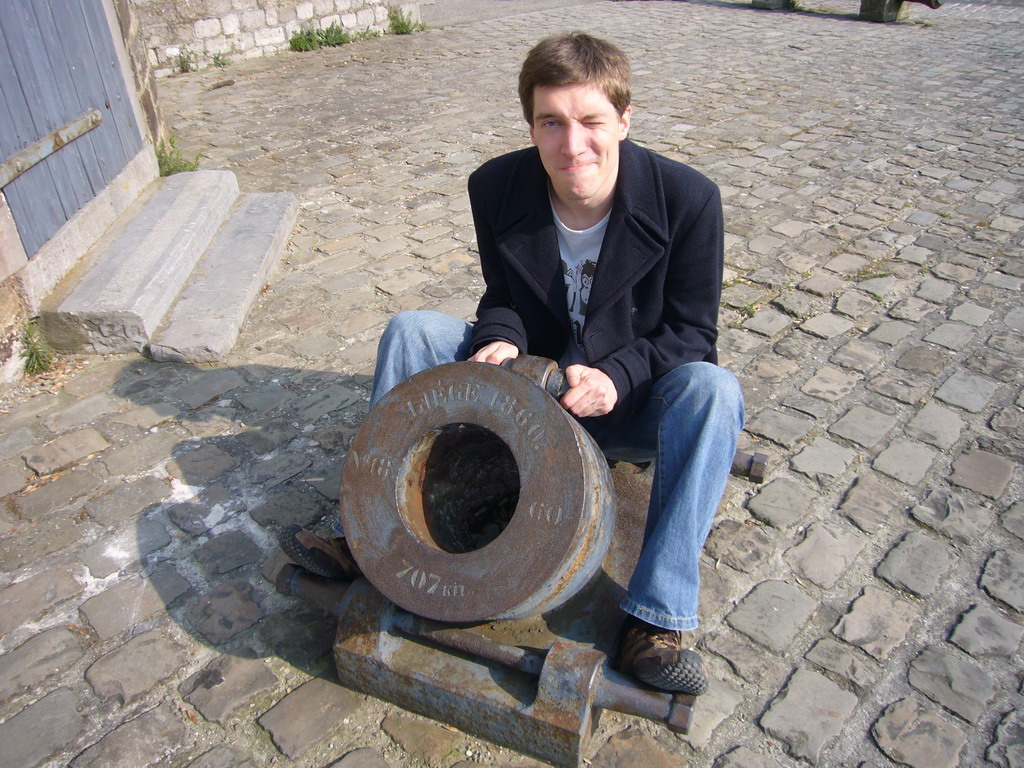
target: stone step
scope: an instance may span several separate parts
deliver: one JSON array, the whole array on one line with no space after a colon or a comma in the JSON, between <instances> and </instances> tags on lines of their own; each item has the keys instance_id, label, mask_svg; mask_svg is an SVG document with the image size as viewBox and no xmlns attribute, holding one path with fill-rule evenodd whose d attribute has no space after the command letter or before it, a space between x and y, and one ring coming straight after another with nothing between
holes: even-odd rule
<instances>
[{"instance_id":1,"label":"stone step","mask_svg":"<svg viewBox=\"0 0 1024 768\"><path fill-rule=\"evenodd\" d=\"M227 171L198 171L169 176L108 248L96 260L78 284L54 310L44 309L41 315L44 332L51 345L60 350L114 353L143 350L239 195L235 175Z\"/></svg>"},{"instance_id":2,"label":"stone step","mask_svg":"<svg viewBox=\"0 0 1024 768\"><path fill-rule=\"evenodd\" d=\"M297 199L290 193L253 193L242 195L193 272L165 321L157 331L148 348L153 360L183 362L212 362L222 359L232 348L247 314L288 240L297 215Z\"/></svg>"}]
</instances>

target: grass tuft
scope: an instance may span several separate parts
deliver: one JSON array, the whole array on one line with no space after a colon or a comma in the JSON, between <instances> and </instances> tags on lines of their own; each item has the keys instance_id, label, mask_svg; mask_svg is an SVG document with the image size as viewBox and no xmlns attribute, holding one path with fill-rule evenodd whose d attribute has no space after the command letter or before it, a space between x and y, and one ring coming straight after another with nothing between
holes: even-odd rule
<instances>
[{"instance_id":1,"label":"grass tuft","mask_svg":"<svg viewBox=\"0 0 1024 768\"><path fill-rule=\"evenodd\" d=\"M19 354L25 361L25 374L32 375L47 372L54 366L54 352L41 333L35 320L31 320L22 328L21 339L22 347Z\"/></svg>"},{"instance_id":2,"label":"grass tuft","mask_svg":"<svg viewBox=\"0 0 1024 768\"><path fill-rule=\"evenodd\" d=\"M197 170L199 166L199 154L197 153L194 159L190 161L183 157L180 150L176 146L176 140L171 136L168 147L162 140L155 149L158 162L159 175L163 177L182 172L189 172Z\"/></svg>"}]
</instances>

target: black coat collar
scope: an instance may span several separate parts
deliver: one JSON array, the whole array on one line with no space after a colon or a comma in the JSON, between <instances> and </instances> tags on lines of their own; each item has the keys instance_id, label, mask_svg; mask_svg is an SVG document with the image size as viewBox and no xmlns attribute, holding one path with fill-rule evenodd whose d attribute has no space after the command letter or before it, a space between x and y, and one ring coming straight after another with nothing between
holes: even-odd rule
<instances>
[{"instance_id":1,"label":"black coat collar","mask_svg":"<svg viewBox=\"0 0 1024 768\"><path fill-rule=\"evenodd\" d=\"M626 140L620 143L620 159L615 198L590 296L588 318L633 286L666 251L668 240L668 219L661 187L662 180L653 154ZM524 151L511 177L496 221L495 232L496 243L505 260L536 293L563 324L568 327L564 282L558 255L557 237L548 194L548 178L535 147Z\"/></svg>"}]
</instances>

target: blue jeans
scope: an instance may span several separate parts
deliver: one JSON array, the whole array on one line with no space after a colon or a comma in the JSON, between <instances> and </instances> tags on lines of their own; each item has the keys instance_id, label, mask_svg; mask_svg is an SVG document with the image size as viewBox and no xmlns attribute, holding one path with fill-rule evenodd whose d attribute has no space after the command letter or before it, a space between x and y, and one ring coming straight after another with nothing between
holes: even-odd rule
<instances>
[{"instance_id":1,"label":"blue jeans","mask_svg":"<svg viewBox=\"0 0 1024 768\"><path fill-rule=\"evenodd\" d=\"M608 458L636 462L655 461L655 470L642 552L621 607L628 613L666 629L691 630L698 626L699 558L726 483L744 418L743 398L737 379L726 370L710 363L696 362L683 365L658 378L644 407L635 417L600 431L595 438ZM402 312L391 320L379 343L371 406L397 384L416 373L440 364L468 359L472 326L463 320L430 311Z\"/></svg>"}]
</instances>

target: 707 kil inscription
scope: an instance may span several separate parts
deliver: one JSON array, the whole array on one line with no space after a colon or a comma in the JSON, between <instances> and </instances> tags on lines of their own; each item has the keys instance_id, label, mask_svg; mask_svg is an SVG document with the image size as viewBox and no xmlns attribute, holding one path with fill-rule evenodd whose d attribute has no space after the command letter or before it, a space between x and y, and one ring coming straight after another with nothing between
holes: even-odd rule
<instances>
[{"instance_id":1,"label":"707 kil inscription","mask_svg":"<svg viewBox=\"0 0 1024 768\"><path fill-rule=\"evenodd\" d=\"M413 588L422 591L426 594L438 594L444 597L465 597L465 587L461 584L442 584L441 576L413 566L403 559L404 568L395 574L399 581L408 581Z\"/></svg>"}]
</instances>

